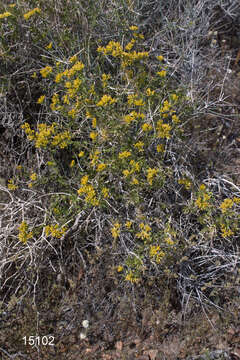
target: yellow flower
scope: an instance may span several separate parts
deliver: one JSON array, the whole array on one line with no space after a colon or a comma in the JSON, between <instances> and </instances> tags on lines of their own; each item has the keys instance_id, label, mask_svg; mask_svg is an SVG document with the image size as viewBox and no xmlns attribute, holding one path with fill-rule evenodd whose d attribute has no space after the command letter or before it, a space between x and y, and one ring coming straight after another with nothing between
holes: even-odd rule
<instances>
[{"instance_id":1,"label":"yellow flower","mask_svg":"<svg viewBox=\"0 0 240 360\"><path fill-rule=\"evenodd\" d=\"M226 199L222 202L220 206L222 213L225 213L226 212L233 207L234 203L233 200L232 200L228 198Z\"/></svg>"},{"instance_id":2,"label":"yellow flower","mask_svg":"<svg viewBox=\"0 0 240 360\"><path fill-rule=\"evenodd\" d=\"M125 279L126 281L130 281L131 283L135 283L139 282L140 279L134 274L133 273L131 270L126 276Z\"/></svg>"},{"instance_id":3,"label":"yellow flower","mask_svg":"<svg viewBox=\"0 0 240 360\"><path fill-rule=\"evenodd\" d=\"M104 197L105 198L109 197L109 189L105 187L102 189L102 193Z\"/></svg>"},{"instance_id":4,"label":"yellow flower","mask_svg":"<svg viewBox=\"0 0 240 360\"><path fill-rule=\"evenodd\" d=\"M142 240L146 239L150 239L151 235L150 230L151 232L151 228L150 226L146 224L145 226L144 223L140 223L139 228L140 226L141 231L136 234L137 239L138 238L141 238Z\"/></svg>"},{"instance_id":5,"label":"yellow flower","mask_svg":"<svg viewBox=\"0 0 240 360\"><path fill-rule=\"evenodd\" d=\"M145 142L140 141L136 143L135 142L134 147L136 147L137 148L139 152L143 152L144 150L143 151L144 143Z\"/></svg>"},{"instance_id":6,"label":"yellow flower","mask_svg":"<svg viewBox=\"0 0 240 360\"><path fill-rule=\"evenodd\" d=\"M11 178L8 182L8 189L11 190L16 190L18 187L14 184L14 180L12 179Z\"/></svg>"},{"instance_id":7,"label":"yellow flower","mask_svg":"<svg viewBox=\"0 0 240 360\"><path fill-rule=\"evenodd\" d=\"M221 228L222 236L223 238L230 237L230 236L234 235L234 233L231 229L227 228L224 224L221 224Z\"/></svg>"},{"instance_id":8,"label":"yellow flower","mask_svg":"<svg viewBox=\"0 0 240 360\"><path fill-rule=\"evenodd\" d=\"M1 14L0 15L0 19L2 19L6 18L10 16L11 16L13 15L9 12L5 12Z\"/></svg>"},{"instance_id":9,"label":"yellow flower","mask_svg":"<svg viewBox=\"0 0 240 360\"><path fill-rule=\"evenodd\" d=\"M129 151L126 151L119 153L119 157L118 155L119 159L123 159L128 157L131 156L131 152Z\"/></svg>"},{"instance_id":10,"label":"yellow flower","mask_svg":"<svg viewBox=\"0 0 240 360\"><path fill-rule=\"evenodd\" d=\"M145 132L152 130L152 125L147 123L144 123L142 126L142 130Z\"/></svg>"},{"instance_id":11,"label":"yellow flower","mask_svg":"<svg viewBox=\"0 0 240 360\"><path fill-rule=\"evenodd\" d=\"M50 42L46 47L46 49L51 49L52 47L52 42Z\"/></svg>"},{"instance_id":12,"label":"yellow flower","mask_svg":"<svg viewBox=\"0 0 240 360\"><path fill-rule=\"evenodd\" d=\"M111 228L111 232L114 239L115 239L119 236L120 232L120 225L119 223L115 223L113 227Z\"/></svg>"},{"instance_id":13,"label":"yellow flower","mask_svg":"<svg viewBox=\"0 0 240 360\"><path fill-rule=\"evenodd\" d=\"M165 58L161 55L159 56L157 56L157 58L159 61L163 61L164 59Z\"/></svg>"},{"instance_id":14,"label":"yellow flower","mask_svg":"<svg viewBox=\"0 0 240 360\"><path fill-rule=\"evenodd\" d=\"M45 96L46 95L43 95L39 97L37 101L38 104L42 104L44 102Z\"/></svg>"},{"instance_id":15,"label":"yellow flower","mask_svg":"<svg viewBox=\"0 0 240 360\"><path fill-rule=\"evenodd\" d=\"M71 63L75 63L77 60L77 56L75 55L73 56L69 59L70 64Z\"/></svg>"},{"instance_id":16,"label":"yellow flower","mask_svg":"<svg viewBox=\"0 0 240 360\"><path fill-rule=\"evenodd\" d=\"M147 171L147 179L149 184L152 185L153 179L154 175L155 177L159 171L159 169L153 168L148 168Z\"/></svg>"},{"instance_id":17,"label":"yellow flower","mask_svg":"<svg viewBox=\"0 0 240 360\"><path fill-rule=\"evenodd\" d=\"M239 204L240 202L240 198L236 197L233 198L234 203Z\"/></svg>"},{"instance_id":18,"label":"yellow flower","mask_svg":"<svg viewBox=\"0 0 240 360\"><path fill-rule=\"evenodd\" d=\"M47 236L51 235L52 237L59 238L59 239L63 236L67 229L65 228L67 227L62 227L62 229L59 229L59 225L57 224L53 225L47 225L45 228L45 232L46 236Z\"/></svg>"},{"instance_id":19,"label":"yellow flower","mask_svg":"<svg viewBox=\"0 0 240 360\"><path fill-rule=\"evenodd\" d=\"M133 39L125 46L125 50L130 51L134 45L134 44L136 41L137 40Z\"/></svg>"},{"instance_id":20,"label":"yellow flower","mask_svg":"<svg viewBox=\"0 0 240 360\"><path fill-rule=\"evenodd\" d=\"M183 184L187 190L189 190L191 186L191 184L192 184L190 180L186 178L181 178L183 179L179 179L178 182L179 184Z\"/></svg>"},{"instance_id":21,"label":"yellow flower","mask_svg":"<svg viewBox=\"0 0 240 360\"><path fill-rule=\"evenodd\" d=\"M37 7L38 8L34 8L34 9L30 11L25 14L24 15L24 19L27 20L36 13L40 13L41 11L41 9Z\"/></svg>"},{"instance_id":22,"label":"yellow flower","mask_svg":"<svg viewBox=\"0 0 240 360\"><path fill-rule=\"evenodd\" d=\"M117 272L122 272L123 270L123 266L119 265L117 268Z\"/></svg>"},{"instance_id":23,"label":"yellow flower","mask_svg":"<svg viewBox=\"0 0 240 360\"><path fill-rule=\"evenodd\" d=\"M84 155L84 151L80 151L80 154L79 152L78 157L83 157Z\"/></svg>"},{"instance_id":24,"label":"yellow flower","mask_svg":"<svg viewBox=\"0 0 240 360\"><path fill-rule=\"evenodd\" d=\"M95 128L96 128L97 122L96 124L96 120L95 116L92 120L92 127Z\"/></svg>"},{"instance_id":25,"label":"yellow flower","mask_svg":"<svg viewBox=\"0 0 240 360\"><path fill-rule=\"evenodd\" d=\"M159 152L163 153L165 150L165 148L163 144L159 144L161 145L157 145L157 152Z\"/></svg>"},{"instance_id":26,"label":"yellow flower","mask_svg":"<svg viewBox=\"0 0 240 360\"><path fill-rule=\"evenodd\" d=\"M157 123L156 130L157 128L158 132L157 136L160 138L165 138L169 139L171 137L170 132L172 128L169 124L165 124L164 125L163 120L159 120Z\"/></svg>"},{"instance_id":27,"label":"yellow flower","mask_svg":"<svg viewBox=\"0 0 240 360\"><path fill-rule=\"evenodd\" d=\"M156 73L161 77L166 77L166 71L164 70L161 71Z\"/></svg>"},{"instance_id":28,"label":"yellow flower","mask_svg":"<svg viewBox=\"0 0 240 360\"><path fill-rule=\"evenodd\" d=\"M98 170L99 172L104 170L107 166L107 164L101 163L102 164L98 164L97 168L97 172Z\"/></svg>"},{"instance_id":29,"label":"yellow flower","mask_svg":"<svg viewBox=\"0 0 240 360\"><path fill-rule=\"evenodd\" d=\"M150 246L149 255L150 257L155 258L156 263L160 263L162 259L165 255L165 253L161 250L160 246L152 245L154 246Z\"/></svg>"},{"instance_id":30,"label":"yellow flower","mask_svg":"<svg viewBox=\"0 0 240 360\"><path fill-rule=\"evenodd\" d=\"M19 232L18 237L21 242L25 243L29 240L28 239L32 238L33 234L32 232L28 232L28 224L24 221L22 221L22 222L18 228Z\"/></svg>"},{"instance_id":31,"label":"yellow flower","mask_svg":"<svg viewBox=\"0 0 240 360\"><path fill-rule=\"evenodd\" d=\"M98 134L95 132L91 132L90 134L90 138L94 141L97 137Z\"/></svg>"},{"instance_id":32,"label":"yellow flower","mask_svg":"<svg viewBox=\"0 0 240 360\"><path fill-rule=\"evenodd\" d=\"M122 172L125 177L129 176L130 175L130 171L126 169L127 170L123 170L123 172Z\"/></svg>"},{"instance_id":33,"label":"yellow flower","mask_svg":"<svg viewBox=\"0 0 240 360\"><path fill-rule=\"evenodd\" d=\"M130 26L129 29L133 31L137 31L138 30L138 26Z\"/></svg>"},{"instance_id":34,"label":"yellow flower","mask_svg":"<svg viewBox=\"0 0 240 360\"><path fill-rule=\"evenodd\" d=\"M62 80L63 74L64 73L58 73L55 78L55 82L58 83Z\"/></svg>"},{"instance_id":35,"label":"yellow flower","mask_svg":"<svg viewBox=\"0 0 240 360\"><path fill-rule=\"evenodd\" d=\"M169 237L165 239L165 242L169 245L174 245L174 241Z\"/></svg>"},{"instance_id":36,"label":"yellow flower","mask_svg":"<svg viewBox=\"0 0 240 360\"><path fill-rule=\"evenodd\" d=\"M43 78L46 78L52 71L52 67L50 66L46 66L46 67L40 70L40 72Z\"/></svg>"},{"instance_id":37,"label":"yellow flower","mask_svg":"<svg viewBox=\"0 0 240 360\"><path fill-rule=\"evenodd\" d=\"M34 181L36 181L37 177L37 175L38 174L35 173L31 174L30 179Z\"/></svg>"},{"instance_id":38,"label":"yellow flower","mask_svg":"<svg viewBox=\"0 0 240 360\"><path fill-rule=\"evenodd\" d=\"M129 229L130 229L132 225L132 221L127 221L125 224L125 226Z\"/></svg>"},{"instance_id":39,"label":"yellow flower","mask_svg":"<svg viewBox=\"0 0 240 360\"><path fill-rule=\"evenodd\" d=\"M151 88L147 88L146 91L146 95L149 96L153 96L155 92L156 91L149 89Z\"/></svg>"},{"instance_id":40,"label":"yellow flower","mask_svg":"<svg viewBox=\"0 0 240 360\"><path fill-rule=\"evenodd\" d=\"M101 106L103 107L109 104L114 104L117 100L108 95L103 95L101 99L96 105L100 107Z\"/></svg>"},{"instance_id":41,"label":"yellow flower","mask_svg":"<svg viewBox=\"0 0 240 360\"><path fill-rule=\"evenodd\" d=\"M131 182L133 185L138 185L139 183L139 181L134 177Z\"/></svg>"},{"instance_id":42,"label":"yellow flower","mask_svg":"<svg viewBox=\"0 0 240 360\"><path fill-rule=\"evenodd\" d=\"M75 160L73 159L70 164L70 168L73 168L75 164Z\"/></svg>"},{"instance_id":43,"label":"yellow flower","mask_svg":"<svg viewBox=\"0 0 240 360\"><path fill-rule=\"evenodd\" d=\"M174 114L172 117L172 119L173 123L177 124L177 123L181 122L180 121L177 115Z\"/></svg>"},{"instance_id":44,"label":"yellow flower","mask_svg":"<svg viewBox=\"0 0 240 360\"><path fill-rule=\"evenodd\" d=\"M86 185L88 181L88 175L86 175L82 177L81 181L81 185Z\"/></svg>"}]
</instances>

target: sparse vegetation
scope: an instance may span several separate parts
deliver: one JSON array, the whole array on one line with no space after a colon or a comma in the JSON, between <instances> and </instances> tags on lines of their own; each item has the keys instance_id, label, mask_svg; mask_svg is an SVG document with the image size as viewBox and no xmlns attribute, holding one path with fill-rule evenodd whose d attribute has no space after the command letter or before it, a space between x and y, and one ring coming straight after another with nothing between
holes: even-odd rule
<instances>
[{"instance_id":1,"label":"sparse vegetation","mask_svg":"<svg viewBox=\"0 0 240 360\"><path fill-rule=\"evenodd\" d=\"M11 323L18 314L23 318L21 330L4 330L5 347L0 345L3 356L13 351L36 355L30 347L25 350L21 341L23 336L51 334L55 336L55 348L48 355L38 347L38 356L61 356L78 345L87 360L99 358L104 351L113 350L116 342L125 339L130 331L144 338L150 333L157 342L167 335L168 324L192 337L189 321L194 320L193 314L198 311L203 322L197 325L200 339L211 326L217 332L235 322L239 308L240 265L239 252L240 195L239 170L231 171L238 157L239 106L237 98L228 87L233 71L237 77L237 46L229 42L229 50L224 47L228 38L236 36L240 9L237 0L231 3L199 0L191 1L153 1L71 1L43 1L39 0L0 5L0 24L2 35L0 42L1 115L0 132L3 139L0 186L1 227L0 232L0 272L1 294L0 315ZM168 357L189 355L179 343ZM100 342L102 348L88 354L84 350ZM68 347L65 340L70 335L75 337ZM90 327L84 332L80 325L84 322ZM188 348L191 342L189 337L184 343ZM45 313L53 313L47 322ZM224 26L221 17L225 15Z\"/></svg>"}]
</instances>

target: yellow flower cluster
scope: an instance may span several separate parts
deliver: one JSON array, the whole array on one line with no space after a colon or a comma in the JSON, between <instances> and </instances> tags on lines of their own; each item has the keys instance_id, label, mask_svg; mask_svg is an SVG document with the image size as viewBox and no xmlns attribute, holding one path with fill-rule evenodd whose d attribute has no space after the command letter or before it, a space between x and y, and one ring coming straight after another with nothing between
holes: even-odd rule
<instances>
[{"instance_id":1,"label":"yellow flower cluster","mask_svg":"<svg viewBox=\"0 0 240 360\"><path fill-rule=\"evenodd\" d=\"M54 93L51 100L52 100L52 101L50 105L51 110L54 111L58 110L60 106L57 104L60 104L59 95L56 93Z\"/></svg>"},{"instance_id":2,"label":"yellow flower cluster","mask_svg":"<svg viewBox=\"0 0 240 360\"><path fill-rule=\"evenodd\" d=\"M206 191L206 186L203 184L201 184L199 190L200 188L200 192L198 197L196 201L195 200L195 204L199 209L203 210L207 208L210 204L209 201L211 198L211 197Z\"/></svg>"},{"instance_id":3,"label":"yellow flower cluster","mask_svg":"<svg viewBox=\"0 0 240 360\"><path fill-rule=\"evenodd\" d=\"M9 179L8 182L8 189L11 190L16 190L18 187L14 184L14 180L13 179Z\"/></svg>"},{"instance_id":4,"label":"yellow flower cluster","mask_svg":"<svg viewBox=\"0 0 240 360\"><path fill-rule=\"evenodd\" d=\"M145 58L149 56L149 53L147 52L137 52L134 50L133 52L127 53L129 52L124 52L122 53L123 57L122 63L121 65L123 68L128 66L132 64L134 61L138 61Z\"/></svg>"},{"instance_id":5,"label":"yellow flower cluster","mask_svg":"<svg viewBox=\"0 0 240 360\"><path fill-rule=\"evenodd\" d=\"M50 138L54 133L55 129L54 130L55 123L54 123L50 126L46 125L48 124L40 123L42 124L38 124L38 130L35 134L35 146L38 148L45 147L49 144Z\"/></svg>"},{"instance_id":6,"label":"yellow flower cluster","mask_svg":"<svg viewBox=\"0 0 240 360\"><path fill-rule=\"evenodd\" d=\"M151 131L152 129L152 125L147 123L143 123L145 124L142 124L142 130L145 132Z\"/></svg>"},{"instance_id":7,"label":"yellow flower cluster","mask_svg":"<svg viewBox=\"0 0 240 360\"><path fill-rule=\"evenodd\" d=\"M102 85L104 89L107 85L108 81L111 77L111 75L109 74L104 74L106 73L102 74Z\"/></svg>"},{"instance_id":8,"label":"yellow flower cluster","mask_svg":"<svg viewBox=\"0 0 240 360\"><path fill-rule=\"evenodd\" d=\"M233 200L232 200L228 198L226 199L222 202L220 206L222 213L226 213L228 210L232 208L234 204Z\"/></svg>"},{"instance_id":9,"label":"yellow flower cluster","mask_svg":"<svg viewBox=\"0 0 240 360\"><path fill-rule=\"evenodd\" d=\"M28 225L24 220L20 225L18 229L19 231L18 237L21 242L26 243L31 237L32 239L33 233L28 231Z\"/></svg>"},{"instance_id":10,"label":"yellow flower cluster","mask_svg":"<svg viewBox=\"0 0 240 360\"><path fill-rule=\"evenodd\" d=\"M165 138L169 139L171 137L170 132L172 128L169 124L167 124L163 123L163 120L158 120L157 123L156 128L158 132L157 135L158 138Z\"/></svg>"},{"instance_id":11,"label":"yellow flower cluster","mask_svg":"<svg viewBox=\"0 0 240 360\"><path fill-rule=\"evenodd\" d=\"M133 47L136 41L137 40L133 39L125 46L125 50L130 51Z\"/></svg>"},{"instance_id":12,"label":"yellow flower cluster","mask_svg":"<svg viewBox=\"0 0 240 360\"><path fill-rule=\"evenodd\" d=\"M24 14L24 19L27 20L31 17L36 13L40 13L41 11L41 9L37 7L38 8L35 8L32 10Z\"/></svg>"},{"instance_id":13,"label":"yellow flower cluster","mask_svg":"<svg viewBox=\"0 0 240 360\"><path fill-rule=\"evenodd\" d=\"M99 201L96 197L96 192L92 185L90 184L88 184L88 175L86 175L82 177L81 182L81 186L77 191L79 195L85 194L85 199L84 197L85 202L89 204L94 206L98 206L99 205Z\"/></svg>"},{"instance_id":14,"label":"yellow flower cluster","mask_svg":"<svg viewBox=\"0 0 240 360\"><path fill-rule=\"evenodd\" d=\"M40 72L43 78L45 78L50 74L51 74L53 70L51 66L46 66L46 67L40 70Z\"/></svg>"},{"instance_id":15,"label":"yellow flower cluster","mask_svg":"<svg viewBox=\"0 0 240 360\"><path fill-rule=\"evenodd\" d=\"M163 144L159 144L158 146L157 144L157 152L160 153L158 152L163 153L165 150L165 148Z\"/></svg>"},{"instance_id":16,"label":"yellow flower cluster","mask_svg":"<svg viewBox=\"0 0 240 360\"><path fill-rule=\"evenodd\" d=\"M141 239L144 240L146 239L149 240L151 236L151 228L150 226L146 224L146 226L144 223L140 223L139 228L140 226L141 231L136 234L136 237Z\"/></svg>"},{"instance_id":17,"label":"yellow flower cluster","mask_svg":"<svg viewBox=\"0 0 240 360\"><path fill-rule=\"evenodd\" d=\"M136 143L135 142L134 147L136 147L137 148L139 152L143 152L144 151L143 148L145 144L143 143L145 142L140 141Z\"/></svg>"},{"instance_id":18,"label":"yellow flower cluster","mask_svg":"<svg viewBox=\"0 0 240 360\"><path fill-rule=\"evenodd\" d=\"M234 233L231 229L230 229L225 226L227 225L221 224L221 230L223 239L224 238L229 237L235 234Z\"/></svg>"},{"instance_id":19,"label":"yellow flower cluster","mask_svg":"<svg viewBox=\"0 0 240 360\"><path fill-rule=\"evenodd\" d=\"M105 55L111 55L114 57L121 57L122 61L121 66L125 67L132 64L133 62L144 58L149 56L149 52L135 52L137 51L130 52L124 51L122 47L119 42L110 41L107 45L106 47L98 47L97 51L102 53ZM126 50L130 51L132 48L133 44L133 40L125 46L127 46ZM135 34L137 38L138 37L143 38L139 34Z\"/></svg>"},{"instance_id":20,"label":"yellow flower cluster","mask_svg":"<svg viewBox=\"0 0 240 360\"><path fill-rule=\"evenodd\" d=\"M165 242L169 245L171 246L175 244L175 242L170 238L172 237L167 237L166 239L165 237Z\"/></svg>"},{"instance_id":21,"label":"yellow flower cluster","mask_svg":"<svg viewBox=\"0 0 240 360\"><path fill-rule=\"evenodd\" d=\"M122 226L118 223L114 223L114 225L111 229L111 232L114 239L115 239L119 236L120 232L120 227Z\"/></svg>"},{"instance_id":22,"label":"yellow flower cluster","mask_svg":"<svg viewBox=\"0 0 240 360\"><path fill-rule=\"evenodd\" d=\"M62 149L67 147L68 146L68 142L71 138L70 132L68 130L54 136L51 144L56 147L58 146Z\"/></svg>"},{"instance_id":23,"label":"yellow flower cluster","mask_svg":"<svg viewBox=\"0 0 240 360\"><path fill-rule=\"evenodd\" d=\"M25 132L26 133L29 140L33 140L35 141L35 145L37 148L46 147L50 142L52 146L59 146L60 148L64 148L68 145L67 141L71 139L69 131L65 131L54 136L53 139L52 136L54 135L56 123L54 123L50 126L44 123L38 124L38 131L36 132L30 129L30 127L28 123L24 123L21 127ZM52 138L52 142L51 143L51 138Z\"/></svg>"},{"instance_id":24,"label":"yellow flower cluster","mask_svg":"<svg viewBox=\"0 0 240 360\"><path fill-rule=\"evenodd\" d=\"M107 166L107 164L103 163L99 163L101 164L98 164L96 171L99 172L103 171L103 169L104 171Z\"/></svg>"},{"instance_id":25,"label":"yellow flower cluster","mask_svg":"<svg viewBox=\"0 0 240 360\"><path fill-rule=\"evenodd\" d=\"M234 197L233 200L235 204L239 204L240 202L240 198L236 197Z\"/></svg>"},{"instance_id":26,"label":"yellow flower cluster","mask_svg":"<svg viewBox=\"0 0 240 360\"><path fill-rule=\"evenodd\" d=\"M65 233L67 229L66 227L62 227L62 229L59 229L59 225L57 224L53 225L47 225L45 228L45 232L46 236L48 236L50 235L55 238L59 238L60 239Z\"/></svg>"},{"instance_id":27,"label":"yellow flower cluster","mask_svg":"<svg viewBox=\"0 0 240 360\"><path fill-rule=\"evenodd\" d=\"M21 127L25 132L27 136L27 138L31 141L35 139L35 134L33 130L31 130L30 126L27 122L22 125L21 126Z\"/></svg>"},{"instance_id":28,"label":"yellow flower cluster","mask_svg":"<svg viewBox=\"0 0 240 360\"><path fill-rule=\"evenodd\" d=\"M145 115L142 113L137 112L139 113L135 112L137 111L132 111L130 114L126 115L125 115L123 119L126 124L129 124L136 119L144 119Z\"/></svg>"},{"instance_id":29,"label":"yellow flower cluster","mask_svg":"<svg viewBox=\"0 0 240 360\"><path fill-rule=\"evenodd\" d=\"M131 156L131 152L129 151L126 151L119 153L118 157L120 158L118 159L123 159L128 157Z\"/></svg>"},{"instance_id":30,"label":"yellow flower cluster","mask_svg":"<svg viewBox=\"0 0 240 360\"><path fill-rule=\"evenodd\" d=\"M109 189L105 187L104 187L101 192L102 192L104 198L108 198L109 196Z\"/></svg>"},{"instance_id":31,"label":"yellow flower cluster","mask_svg":"<svg viewBox=\"0 0 240 360\"><path fill-rule=\"evenodd\" d=\"M132 221L127 221L125 224L125 226L129 229L130 229L132 225Z\"/></svg>"},{"instance_id":32,"label":"yellow flower cluster","mask_svg":"<svg viewBox=\"0 0 240 360\"><path fill-rule=\"evenodd\" d=\"M125 278L126 281L130 281L131 283L135 283L139 282L140 279L139 278L136 274L133 273L133 271L129 271Z\"/></svg>"},{"instance_id":33,"label":"yellow flower cluster","mask_svg":"<svg viewBox=\"0 0 240 360\"><path fill-rule=\"evenodd\" d=\"M65 71L64 74L65 75L69 78L75 75L77 72L81 72L84 68L85 67L83 63L79 61L77 61L70 69Z\"/></svg>"},{"instance_id":34,"label":"yellow flower cluster","mask_svg":"<svg viewBox=\"0 0 240 360\"><path fill-rule=\"evenodd\" d=\"M180 122L179 118L175 113L172 117L172 121L174 124L178 124Z\"/></svg>"},{"instance_id":35,"label":"yellow flower cluster","mask_svg":"<svg viewBox=\"0 0 240 360\"><path fill-rule=\"evenodd\" d=\"M121 55L123 51L122 47L119 42L110 41L106 47L98 47L97 51L100 52L101 52L105 55L109 55L110 54L114 57L120 56Z\"/></svg>"},{"instance_id":36,"label":"yellow flower cluster","mask_svg":"<svg viewBox=\"0 0 240 360\"><path fill-rule=\"evenodd\" d=\"M152 89L148 88L146 90L146 95L149 97L154 95L155 94L155 90L150 90Z\"/></svg>"},{"instance_id":37,"label":"yellow flower cluster","mask_svg":"<svg viewBox=\"0 0 240 360\"><path fill-rule=\"evenodd\" d=\"M73 168L75 165L75 160L73 159L70 164L70 166L69 164L70 168Z\"/></svg>"},{"instance_id":38,"label":"yellow flower cluster","mask_svg":"<svg viewBox=\"0 0 240 360\"><path fill-rule=\"evenodd\" d=\"M153 179L154 175L155 177L159 171L159 169L153 168L148 168L147 171L147 180L150 185L152 185Z\"/></svg>"},{"instance_id":39,"label":"yellow flower cluster","mask_svg":"<svg viewBox=\"0 0 240 360\"><path fill-rule=\"evenodd\" d=\"M134 162L136 161L132 160L130 162L131 169L130 170L126 169L122 172L125 177L127 177L135 173L135 172L139 172L140 170L140 166L139 162ZM139 182L136 178L136 177L133 176L131 182L131 184L135 185L139 184Z\"/></svg>"},{"instance_id":40,"label":"yellow flower cluster","mask_svg":"<svg viewBox=\"0 0 240 360\"><path fill-rule=\"evenodd\" d=\"M93 166L95 166L98 160L99 160L99 156L100 152L99 150L95 150L95 152L91 154L90 155L91 162L89 163Z\"/></svg>"},{"instance_id":41,"label":"yellow flower cluster","mask_svg":"<svg viewBox=\"0 0 240 360\"><path fill-rule=\"evenodd\" d=\"M178 183L183 185L186 187L184 188L188 190L190 189L192 184L190 180L187 178L181 178L183 179L179 179L178 182Z\"/></svg>"},{"instance_id":42,"label":"yellow flower cluster","mask_svg":"<svg viewBox=\"0 0 240 360\"><path fill-rule=\"evenodd\" d=\"M163 118L167 118L169 115L170 113L170 115L174 113L175 113L175 109L174 111L172 108L174 104L169 103L168 99L163 102L163 106L159 109L160 113ZM172 94L171 96L173 96Z\"/></svg>"},{"instance_id":43,"label":"yellow flower cluster","mask_svg":"<svg viewBox=\"0 0 240 360\"><path fill-rule=\"evenodd\" d=\"M34 173L30 175L30 179L34 181L38 180L37 179L37 175L38 174Z\"/></svg>"},{"instance_id":44,"label":"yellow flower cluster","mask_svg":"<svg viewBox=\"0 0 240 360\"><path fill-rule=\"evenodd\" d=\"M117 268L117 272L122 272L123 270L123 266L121 265L120 264Z\"/></svg>"},{"instance_id":45,"label":"yellow flower cluster","mask_svg":"<svg viewBox=\"0 0 240 360\"><path fill-rule=\"evenodd\" d=\"M165 253L161 250L160 246L152 245L149 250L149 255L151 258L155 258L156 263L158 263L159 264L164 256L165 256Z\"/></svg>"},{"instance_id":46,"label":"yellow flower cluster","mask_svg":"<svg viewBox=\"0 0 240 360\"><path fill-rule=\"evenodd\" d=\"M158 72L157 71L157 75L159 75L161 77L166 77L166 70L162 70Z\"/></svg>"},{"instance_id":47,"label":"yellow flower cluster","mask_svg":"<svg viewBox=\"0 0 240 360\"><path fill-rule=\"evenodd\" d=\"M140 100L137 94L129 94L128 97L128 104L130 105L141 106L145 105L145 104L141 98Z\"/></svg>"},{"instance_id":48,"label":"yellow flower cluster","mask_svg":"<svg viewBox=\"0 0 240 360\"><path fill-rule=\"evenodd\" d=\"M10 12L5 12L0 14L0 19L3 19L8 17L12 15Z\"/></svg>"},{"instance_id":49,"label":"yellow flower cluster","mask_svg":"<svg viewBox=\"0 0 240 360\"><path fill-rule=\"evenodd\" d=\"M103 95L101 99L96 105L100 107L102 107L106 106L110 104L114 104L117 100L108 95Z\"/></svg>"},{"instance_id":50,"label":"yellow flower cluster","mask_svg":"<svg viewBox=\"0 0 240 360\"><path fill-rule=\"evenodd\" d=\"M41 95L37 101L38 104L42 104L43 103L45 99L45 95L42 95L42 97Z\"/></svg>"},{"instance_id":51,"label":"yellow flower cluster","mask_svg":"<svg viewBox=\"0 0 240 360\"><path fill-rule=\"evenodd\" d=\"M45 48L49 50L51 49L53 44L52 43L51 41Z\"/></svg>"}]
</instances>

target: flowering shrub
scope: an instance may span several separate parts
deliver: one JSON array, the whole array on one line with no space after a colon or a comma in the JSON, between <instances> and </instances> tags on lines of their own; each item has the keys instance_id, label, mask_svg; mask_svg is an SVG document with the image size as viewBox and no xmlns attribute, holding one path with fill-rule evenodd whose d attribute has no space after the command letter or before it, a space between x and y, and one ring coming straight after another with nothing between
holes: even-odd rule
<instances>
[{"instance_id":1,"label":"flowering shrub","mask_svg":"<svg viewBox=\"0 0 240 360\"><path fill-rule=\"evenodd\" d=\"M72 30L79 14L78 3L73 1L73 9L67 7L59 16L66 16L67 23L63 30L50 29L52 13L47 2L42 2L42 6L34 8L26 4L7 7L0 12L0 25L6 35L1 41L1 54L5 67L9 66L10 81L19 71L15 70L14 51L30 53L35 48L33 65L29 62L26 72L16 84L29 84L22 93L22 109L28 103L24 96L29 93L33 94L27 109L14 124L20 145L15 153L20 155L15 161L5 190L11 201L6 207L4 222L11 220L14 224L10 229L6 226L6 242L14 255L20 240L21 250L28 266L27 270L32 277L30 283L35 285L37 281L32 270L33 262L37 268L40 261L53 273L62 271L62 265L74 273L79 271L79 258L84 268L102 266L108 277L121 287L130 288L141 285L146 293L155 288L167 289L170 283L177 287L183 302L191 297L203 304L212 286L219 288L226 269L240 265L234 252L238 240L239 228L239 189L232 191L228 183L217 187L214 181L196 170L191 157L189 129L194 128L197 107L186 93L186 89L173 80L171 58L151 50L142 31L128 19L110 39L94 37L79 47L79 33L73 39ZM25 28L28 33L23 46L20 40ZM97 32L93 24L98 17L94 12L91 18L93 30ZM8 90L8 76L4 84ZM87 2L87 12L92 2ZM20 64L24 70L25 60ZM25 217L19 217L20 210ZM50 251L54 256L46 256Z\"/></svg>"}]
</instances>

